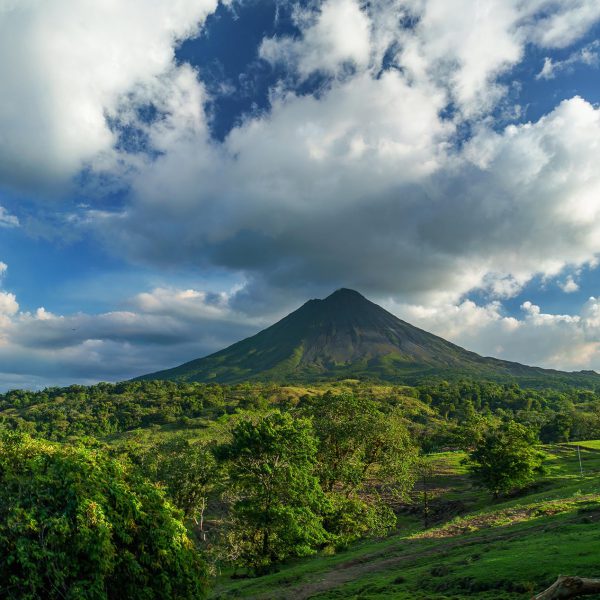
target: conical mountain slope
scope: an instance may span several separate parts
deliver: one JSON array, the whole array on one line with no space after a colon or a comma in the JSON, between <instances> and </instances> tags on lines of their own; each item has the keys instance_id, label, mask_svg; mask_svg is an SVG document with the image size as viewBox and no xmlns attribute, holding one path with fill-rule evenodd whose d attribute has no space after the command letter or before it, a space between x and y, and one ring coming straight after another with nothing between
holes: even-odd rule
<instances>
[{"instance_id":1,"label":"conical mountain slope","mask_svg":"<svg viewBox=\"0 0 600 600\"><path fill-rule=\"evenodd\" d=\"M174 368L143 376L138 379L154 379L230 383L252 380L302 382L358 377L410 383L428 376L439 375L446 377L474 376L495 379L513 378L534 385L558 383L585 385L600 384L600 376L589 372L563 373L480 356L401 320L353 290L341 289L322 300L310 300L297 310L270 327L221 351Z\"/></svg>"}]
</instances>

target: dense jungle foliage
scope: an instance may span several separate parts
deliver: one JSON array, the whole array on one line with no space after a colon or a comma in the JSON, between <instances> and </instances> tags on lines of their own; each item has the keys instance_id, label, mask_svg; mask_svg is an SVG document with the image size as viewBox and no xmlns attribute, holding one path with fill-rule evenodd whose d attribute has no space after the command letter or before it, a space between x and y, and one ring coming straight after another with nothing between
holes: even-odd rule
<instances>
[{"instance_id":1,"label":"dense jungle foliage","mask_svg":"<svg viewBox=\"0 0 600 600\"><path fill-rule=\"evenodd\" d=\"M346 379L335 383L302 387L271 384L224 385L143 381L4 393L0 398L0 590L9 598L192 598L208 592L210 578L224 571L254 576L272 572L284 561L317 553L334 553L360 539L387 534L401 522L403 511L415 510L428 520L428 497L414 491L435 474L426 464L428 453L444 450L466 450L465 467L473 481L495 498L532 483L543 471L544 454L536 447L540 443L600 438L600 394L592 390L526 390L513 383L430 380L415 387L382 385Z\"/></svg>"}]
</instances>

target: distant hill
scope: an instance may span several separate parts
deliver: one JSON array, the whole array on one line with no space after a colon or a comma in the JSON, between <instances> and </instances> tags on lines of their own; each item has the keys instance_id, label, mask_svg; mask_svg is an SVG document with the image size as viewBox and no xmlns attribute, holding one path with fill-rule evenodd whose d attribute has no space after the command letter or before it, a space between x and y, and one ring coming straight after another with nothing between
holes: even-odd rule
<instances>
[{"instance_id":1,"label":"distant hill","mask_svg":"<svg viewBox=\"0 0 600 600\"><path fill-rule=\"evenodd\" d=\"M403 321L353 290L341 289L322 300L313 299L267 329L211 355L191 361L177 367L142 376L136 379L233 383L245 381L312 382L344 378L366 378L392 382L413 383L427 377L438 376L447 378L474 377L495 380L513 379L524 385L539 387L560 385L590 387L600 386L600 375L587 371L570 373L533 367L478 355Z\"/></svg>"}]
</instances>

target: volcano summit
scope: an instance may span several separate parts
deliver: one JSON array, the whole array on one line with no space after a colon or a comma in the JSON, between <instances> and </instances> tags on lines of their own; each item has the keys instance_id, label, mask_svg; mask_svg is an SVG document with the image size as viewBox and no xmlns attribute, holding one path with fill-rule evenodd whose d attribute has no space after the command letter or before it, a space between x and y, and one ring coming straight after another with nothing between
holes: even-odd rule
<instances>
[{"instance_id":1,"label":"volcano summit","mask_svg":"<svg viewBox=\"0 0 600 600\"><path fill-rule=\"evenodd\" d=\"M209 356L191 361L174 368L142 376L137 379L146 379L231 383L246 381L309 382L348 378L366 378L397 383L413 383L426 377L439 376L447 378L474 377L497 380L513 379L519 383L538 386L562 384L587 386L600 384L600 376L592 372L564 372L540 368L478 355L403 321L355 291L343 287L324 299L309 300L298 309L268 328Z\"/></svg>"}]
</instances>

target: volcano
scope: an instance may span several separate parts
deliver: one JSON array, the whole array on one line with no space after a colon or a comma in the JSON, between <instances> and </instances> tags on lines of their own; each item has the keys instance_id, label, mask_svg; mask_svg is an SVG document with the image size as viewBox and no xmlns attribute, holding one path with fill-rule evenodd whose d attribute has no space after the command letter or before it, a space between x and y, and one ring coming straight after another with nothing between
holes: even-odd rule
<instances>
[{"instance_id":1,"label":"volcano","mask_svg":"<svg viewBox=\"0 0 600 600\"><path fill-rule=\"evenodd\" d=\"M342 288L324 299L309 300L298 309L268 328L211 355L191 361L176 367L142 376L136 379L236 383L247 381L302 382L306 383L351 378L410 384L431 377L455 378L470 377L492 380L514 380L522 384L540 387L560 384L587 387L600 385L600 375L590 371L564 372L540 368L478 355L403 321L355 291Z\"/></svg>"}]
</instances>

